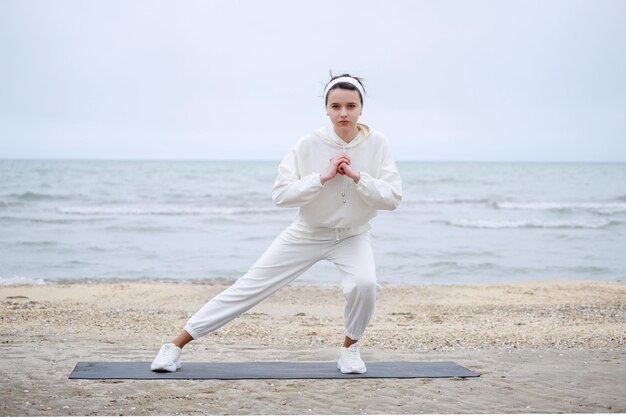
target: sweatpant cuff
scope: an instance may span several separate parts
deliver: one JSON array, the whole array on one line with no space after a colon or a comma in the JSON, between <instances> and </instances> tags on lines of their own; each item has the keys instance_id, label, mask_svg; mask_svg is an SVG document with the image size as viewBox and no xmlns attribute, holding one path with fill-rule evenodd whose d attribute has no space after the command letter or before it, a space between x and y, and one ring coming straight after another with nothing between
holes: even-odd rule
<instances>
[{"instance_id":1,"label":"sweatpant cuff","mask_svg":"<svg viewBox=\"0 0 626 417\"><path fill-rule=\"evenodd\" d=\"M195 340L201 336L188 324L186 326L185 324L184 330Z\"/></svg>"},{"instance_id":2,"label":"sweatpant cuff","mask_svg":"<svg viewBox=\"0 0 626 417\"><path fill-rule=\"evenodd\" d=\"M362 335L358 335L358 336L354 334L347 331L347 328L344 332L344 335L353 340L359 340Z\"/></svg>"}]
</instances>

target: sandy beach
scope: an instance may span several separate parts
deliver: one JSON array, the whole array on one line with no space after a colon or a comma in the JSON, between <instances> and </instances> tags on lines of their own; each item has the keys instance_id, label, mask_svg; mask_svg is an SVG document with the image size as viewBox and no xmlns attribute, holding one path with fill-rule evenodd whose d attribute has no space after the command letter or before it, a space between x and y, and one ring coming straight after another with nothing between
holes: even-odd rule
<instances>
[{"instance_id":1,"label":"sandy beach","mask_svg":"<svg viewBox=\"0 0 626 417\"><path fill-rule=\"evenodd\" d=\"M480 378L460 379L298 380L190 381L68 380L68 376L78 361L151 361L161 344L177 334L191 314L225 285L198 283L124 283L25 285L0 287L1 315L0 327L2 362L0 384L2 415L123 415L330 414L509 413L626 413L626 285L622 282L552 281L505 284L407 286L382 284L376 315L361 342L363 360L453 361L481 374ZM334 361L342 338L343 302L340 288L291 285L216 332L191 343L182 354L184 361Z\"/></svg>"}]
</instances>

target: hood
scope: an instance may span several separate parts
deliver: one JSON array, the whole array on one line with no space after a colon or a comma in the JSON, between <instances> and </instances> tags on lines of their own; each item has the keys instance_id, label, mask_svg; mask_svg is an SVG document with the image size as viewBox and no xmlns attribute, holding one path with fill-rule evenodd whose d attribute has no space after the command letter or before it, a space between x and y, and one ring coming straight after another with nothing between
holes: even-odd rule
<instances>
[{"instance_id":1,"label":"hood","mask_svg":"<svg viewBox=\"0 0 626 417\"><path fill-rule=\"evenodd\" d=\"M367 125L358 123L357 127L359 131L357 137L348 143L346 142L337 135L331 125L325 126L313 132L318 136L325 142L329 144L343 149L352 148L357 146L366 139L370 135L372 131Z\"/></svg>"}]
</instances>

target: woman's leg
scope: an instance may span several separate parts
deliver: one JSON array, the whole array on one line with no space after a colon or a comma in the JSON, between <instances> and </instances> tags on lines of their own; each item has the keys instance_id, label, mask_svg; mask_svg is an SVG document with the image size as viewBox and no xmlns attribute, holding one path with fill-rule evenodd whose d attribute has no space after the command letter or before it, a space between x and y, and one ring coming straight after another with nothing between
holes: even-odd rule
<instances>
[{"instance_id":1,"label":"woman's leg","mask_svg":"<svg viewBox=\"0 0 626 417\"><path fill-rule=\"evenodd\" d=\"M344 347L348 347L357 342L361 337L369 323L374 313L378 290L374 259L371 244L371 239L369 233L364 233L344 239L334 246L327 259L335 264L343 275L342 282L343 292L346 303L344 311L345 329Z\"/></svg>"},{"instance_id":2,"label":"woman's leg","mask_svg":"<svg viewBox=\"0 0 626 417\"><path fill-rule=\"evenodd\" d=\"M289 232L284 231L275 240L249 271L232 285L207 303L189 319L182 333L174 340L175 345L179 343L183 346L191 340L202 336L221 327L251 308L299 276L315 263L320 260L322 251L319 242L294 238Z\"/></svg>"},{"instance_id":3,"label":"woman's leg","mask_svg":"<svg viewBox=\"0 0 626 417\"><path fill-rule=\"evenodd\" d=\"M334 263L342 273L343 277L342 283L344 296L346 301L344 313L345 325L345 334L344 345L340 350L340 356L336 367L343 373L365 373L367 369L365 364L361 358L359 346L356 344L363 334L373 315L378 291L372 248L369 234L365 233L342 240L335 245L327 258Z\"/></svg>"},{"instance_id":4,"label":"woman's leg","mask_svg":"<svg viewBox=\"0 0 626 417\"><path fill-rule=\"evenodd\" d=\"M300 275L318 261L323 251L318 242L295 238L288 232L284 231L274 241L262 256L248 272L231 286L208 302L190 318L182 332L172 342L163 345L151 365L151 371L175 371L181 367L181 348L192 340L202 336L224 325L257 304Z\"/></svg>"},{"instance_id":5,"label":"woman's leg","mask_svg":"<svg viewBox=\"0 0 626 417\"><path fill-rule=\"evenodd\" d=\"M172 340L172 343L178 347L182 349L184 346L193 340L193 337L185 330L183 330L176 338Z\"/></svg>"},{"instance_id":6,"label":"woman's leg","mask_svg":"<svg viewBox=\"0 0 626 417\"><path fill-rule=\"evenodd\" d=\"M347 336L345 336L344 339L343 347L347 348L358 342L358 340L354 340L350 338Z\"/></svg>"}]
</instances>

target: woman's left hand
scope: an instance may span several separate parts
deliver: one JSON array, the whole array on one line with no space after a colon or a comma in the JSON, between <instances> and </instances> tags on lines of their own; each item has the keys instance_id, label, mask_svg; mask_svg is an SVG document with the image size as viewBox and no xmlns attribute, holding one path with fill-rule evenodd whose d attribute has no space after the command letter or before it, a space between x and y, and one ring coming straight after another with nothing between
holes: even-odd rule
<instances>
[{"instance_id":1,"label":"woman's left hand","mask_svg":"<svg viewBox=\"0 0 626 417\"><path fill-rule=\"evenodd\" d=\"M345 175L352 179L355 183L358 183L360 179L360 174L358 171L352 170L348 164L344 162L344 163L340 164L338 168L338 173L342 175Z\"/></svg>"}]
</instances>

